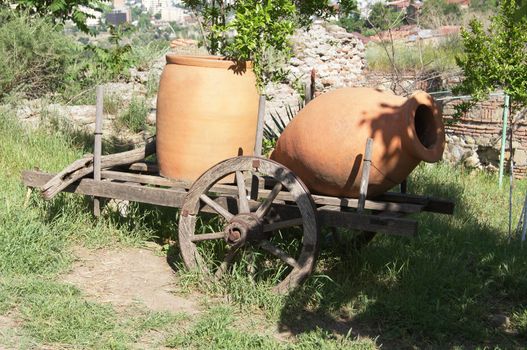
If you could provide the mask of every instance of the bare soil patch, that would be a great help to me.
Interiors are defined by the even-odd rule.
[[[0,315],[0,349],[3,350],[16,349],[18,344],[20,344],[22,340],[22,336],[18,332],[20,323],[11,313],[6,315]]]
[[[88,297],[100,302],[108,302],[119,307],[125,307],[135,303],[139,303],[154,311],[180,312],[195,314],[200,311],[195,296],[185,296],[177,295],[177,280],[175,274],[168,264],[165,257],[157,256],[152,250],[141,248],[104,249],[92,250],[84,248],[78,248],[74,251],[77,258],[71,271],[64,277],[64,281],[73,284],[83,291]]]

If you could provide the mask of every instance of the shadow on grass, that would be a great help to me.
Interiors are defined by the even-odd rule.
[[[495,323],[499,316],[510,316],[519,307],[527,305],[527,255],[516,242],[511,244],[481,217],[471,210],[471,203],[463,196],[464,188],[460,185],[429,181],[419,185],[419,192],[451,199],[456,202],[456,212],[453,217],[436,214],[421,214],[415,218],[419,221],[419,236],[414,239],[378,235],[368,247],[343,257],[335,254],[331,247],[322,247],[317,274],[329,278],[311,278],[306,285],[288,296],[280,316],[279,329],[296,335],[320,328],[343,335],[378,337],[378,343],[383,345],[383,349],[418,348],[446,348],[457,346],[472,348],[476,346],[496,346],[519,348],[527,344],[526,334],[516,334],[513,325]]]

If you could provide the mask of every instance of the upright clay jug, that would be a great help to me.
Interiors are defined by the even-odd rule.
[[[278,141],[271,158],[285,165],[300,177],[313,193],[335,196],[358,198],[364,153],[367,138],[373,138],[372,157],[369,180],[368,197],[374,197],[401,183],[421,161],[436,162],[442,158],[445,140],[444,127],[440,112],[430,95],[421,91],[415,92],[409,99],[369,88],[343,88],[319,96],[302,109],[284,130]]]
[[[254,73],[250,62],[240,63],[213,56],[179,56],[168,54],[166,58],[167,63],[161,76],[157,102],[156,131],[156,151],[160,174],[166,177],[179,180],[193,181],[209,168],[222,160],[242,154],[249,155],[253,153],[258,111],[258,95]]]

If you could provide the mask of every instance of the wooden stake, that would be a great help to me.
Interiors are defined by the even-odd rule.
[[[522,213],[523,218],[522,233],[521,238],[521,242],[523,242],[526,240],[527,228],[527,193],[526,193],[523,210]]]
[[[95,122],[94,143],[94,149],[93,160],[94,168],[93,176],[95,181],[101,181],[101,166],[102,144],[102,134],[103,112],[103,101],[104,93],[103,88],[100,84],[96,89],[96,118]],[[98,197],[94,197],[93,202],[93,212],[96,217],[100,217],[100,201]]]
[[[256,135],[256,139],[255,143],[254,154],[256,156],[262,156],[262,147],[263,133],[265,118],[265,105],[266,99],[264,95],[260,95],[259,102],[258,115]]]
[[[311,84],[306,83],[304,86],[304,104],[307,105],[311,100],[312,99]]]
[[[357,212],[361,213],[364,209],[369,181],[369,176],[371,164],[371,157],[372,153],[373,139],[369,138],[368,137],[364,154],[363,163],[362,173],[360,187],[359,201],[357,209]]]

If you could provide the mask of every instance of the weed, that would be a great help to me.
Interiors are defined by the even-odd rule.
[[[108,94],[104,94],[104,100],[103,104],[104,108],[104,113],[112,115],[117,115],[121,110],[124,104],[120,97],[117,94],[113,93],[106,93]]]
[[[160,76],[157,76],[159,75],[153,73],[149,73],[147,82],[146,83],[146,96],[148,97],[152,97],[157,95],[158,88],[159,86]]]
[[[514,312],[512,316],[511,322],[513,327],[518,333],[522,338],[527,338],[527,308],[520,308],[519,310]]]
[[[144,130],[146,123],[146,119],[150,109],[144,97],[133,96],[131,100],[127,110],[122,114],[120,114],[116,120],[118,129],[124,127],[132,132],[137,133]]]

